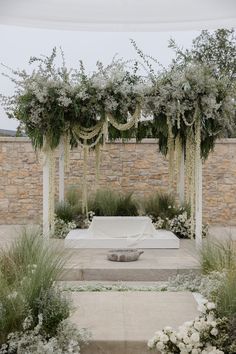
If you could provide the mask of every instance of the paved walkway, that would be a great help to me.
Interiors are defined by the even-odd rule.
[[[72,295],[76,310],[71,317],[71,320],[81,328],[86,328],[90,330],[93,336],[90,345],[82,351],[85,354],[144,354],[149,353],[147,346],[147,341],[153,336],[155,332],[167,326],[171,326],[177,328],[185,322],[193,319],[198,315],[197,308],[197,304],[192,294],[187,292],[180,292],[176,293],[166,292],[103,292],[94,293],[85,292],[81,293],[73,293]]]

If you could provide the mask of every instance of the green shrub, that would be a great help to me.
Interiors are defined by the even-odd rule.
[[[118,203],[116,214],[118,216],[136,216],[140,213],[138,213],[138,208],[137,203],[132,197],[132,193],[122,196],[120,196]]]
[[[74,206],[71,205],[67,202],[61,202],[57,204],[55,208],[55,213],[57,217],[67,223],[70,222],[72,222],[74,218],[75,212]]]
[[[72,187],[70,188],[69,188],[66,194],[66,201],[67,201],[69,205],[76,207],[76,206],[80,206],[81,202],[81,195],[77,189],[73,187]]]
[[[38,305],[41,298],[42,301],[42,294],[51,293],[55,281],[61,273],[65,260],[63,254],[57,250],[53,249],[52,245],[48,246],[48,241],[43,238],[42,234],[38,231],[28,231],[24,230],[18,239],[16,239],[9,249],[1,251],[0,258],[0,279],[1,283],[0,290],[0,343],[5,343],[7,336],[10,332],[22,330],[23,320],[31,313],[33,316],[33,321],[35,325],[38,320],[39,311],[47,311],[48,302],[45,302],[44,310]],[[56,292],[55,292],[54,301],[50,303],[51,311],[56,313],[61,305],[65,310],[65,301],[60,297],[56,298]],[[48,325],[44,330],[49,332],[54,330],[56,323],[56,318],[53,319],[53,328],[50,329]],[[62,315],[57,317],[60,322]],[[51,310],[55,305],[55,311]],[[66,311],[62,310],[67,315]]]
[[[118,194],[110,190],[98,190],[93,198],[90,198],[88,205],[89,210],[92,210],[95,214],[97,216],[115,216],[116,214],[119,201],[119,197]]]
[[[41,314],[43,318],[42,327],[43,331],[45,331],[50,337],[56,335],[58,326],[64,319],[68,318],[70,313],[71,305],[64,293],[58,288],[53,287],[41,292],[40,296],[36,299],[34,304],[33,309],[35,313],[33,313],[33,318],[37,318],[38,314]]]
[[[208,240],[202,248],[201,253],[201,267],[204,274],[209,273],[213,271],[234,270],[236,269],[236,248],[234,243],[231,239],[223,242],[218,241]]]
[[[157,192],[149,197],[144,201],[144,210],[146,215],[148,215],[152,216],[154,220],[158,218],[159,217],[163,219],[167,219],[165,218],[171,219],[180,213],[180,212],[179,208],[177,208],[175,200],[173,196],[169,194],[165,193],[161,193]]]
[[[136,201],[132,197],[132,193],[125,195],[121,195],[116,192],[109,190],[98,190],[94,197],[89,199],[89,210],[94,212],[96,216],[138,216],[138,209]]]

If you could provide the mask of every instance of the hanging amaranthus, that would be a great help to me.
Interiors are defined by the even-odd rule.
[[[137,125],[141,115],[141,106],[137,105],[134,113],[128,121],[127,123],[122,124],[118,123],[114,117],[109,113],[106,114],[105,119],[100,121],[95,125],[93,127],[89,128],[78,126],[74,128],[74,132],[78,139],[78,144],[82,147],[83,151],[83,178],[82,187],[83,185],[82,199],[83,211],[87,213],[88,212],[87,199],[87,171],[88,157],[88,153],[90,149],[95,147],[96,161],[96,184],[98,184],[99,177],[100,157],[100,143],[103,138],[103,146],[108,139],[108,125],[109,123],[113,126],[120,131],[124,131],[129,129]],[[89,145],[89,140],[96,139],[91,143]]]
[[[100,144],[97,144],[95,148],[95,152],[96,166],[95,165],[96,171],[96,184],[98,187],[100,175],[100,159],[101,155]]]
[[[63,141],[64,147],[64,166],[65,172],[68,172],[69,170],[69,165],[70,149],[70,139],[69,134],[67,131],[64,135],[63,139],[65,140]]]
[[[109,122],[110,122],[113,127],[120,131],[124,131],[128,130],[134,126],[137,127],[137,125],[141,116],[141,106],[138,104],[133,115],[131,115],[131,119],[126,123],[118,123],[111,113],[107,113],[107,117]]]
[[[168,131],[168,143],[167,141],[168,149],[168,155],[169,173],[169,187],[171,191],[173,191],[174,179],[175,166],[174,165],[174,155],[175,149],[174,136],[172,130],[172,128],[171,119],[169,115],[167,119]]]
[[[187,185],[186,196],[186,200],[189,204],[190,202],[191,216],[191,237],[193,237],[194,231],[194,222],[195,200],[195,133],[192,126],[187,135],[186,144],[186,179]]]
[[[183,149],[182,144],[180,137],[180,135],[178,134],[175,140],[175,162],[176,166],[177,180],[177,188],[179,188],[179,187],[180,179],[179,181],[180,176],[180,172]]]
[[[202,194],[202,185],[200,182],[200,172],[201,156],[201,119],[200,112],[198,106],[196,108],[196,114],[195,133],[195,183],[198,188],[196,188],[195,195],[195,216],[200,207],[199,202],[199,193]]]

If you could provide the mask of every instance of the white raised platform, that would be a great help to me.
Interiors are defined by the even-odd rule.
[[[150,218],[148,217],[94,217],[89,229],[79,229],[71,230],[65,239],[65,248],[128,248],[130,247],[135,248],[179,248],[179,240],[172,232],[164,230],[155,230]]]

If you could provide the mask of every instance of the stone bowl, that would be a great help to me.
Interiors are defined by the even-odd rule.
[[[139,259],[140,255],[144,253],[144,251],[141,251],[137,249],[113,249],[109,250],[107,255],[107,259],[111,261],[122,262],[128,262],[135,261]]]

